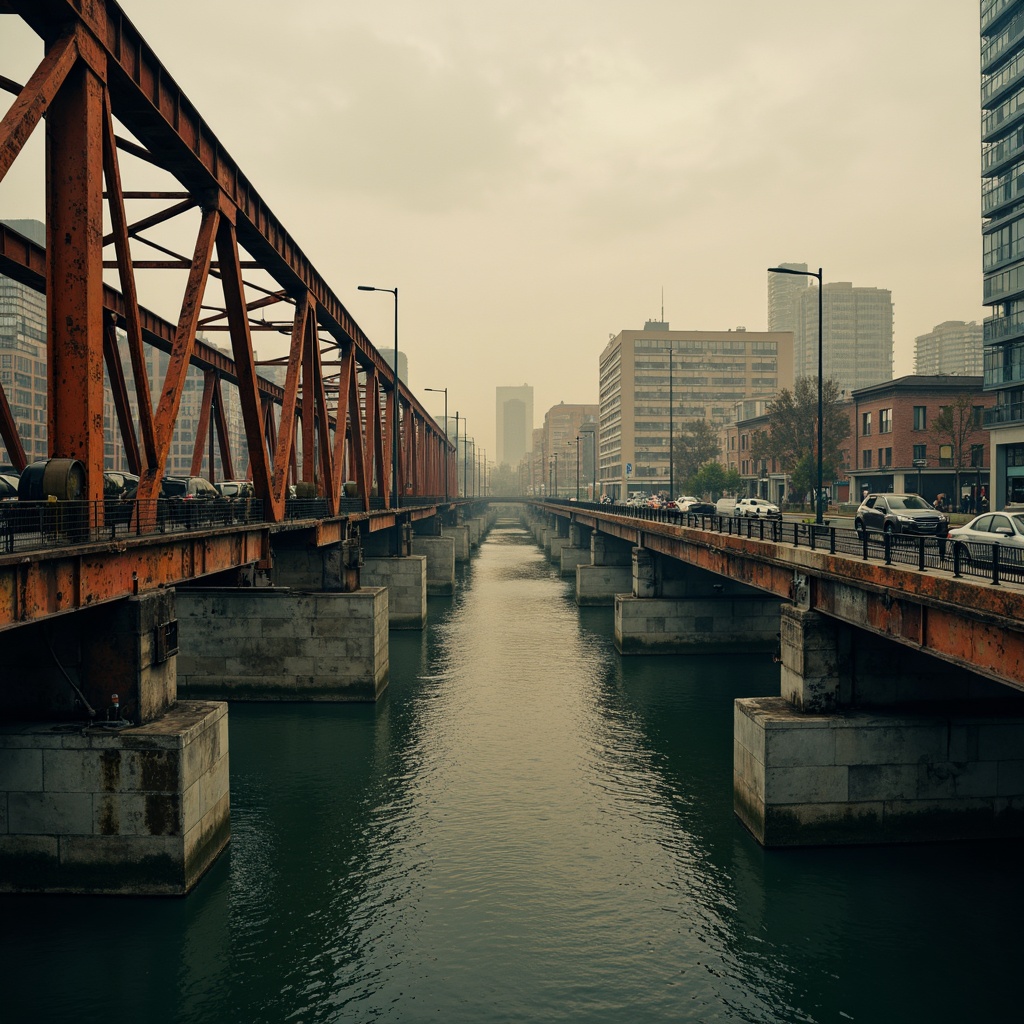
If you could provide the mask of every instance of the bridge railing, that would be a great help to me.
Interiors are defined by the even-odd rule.
[[[776,543],[879,561],[889,565],[908,565],[920,571],[937,570],[950,572],[957,578],[967,576],[984,578],[997,585],[1002,582],[1024,583],[1024,549],[988,543],[956,541],[943,537],[861,533],[848,528],[772,519],[683,512],[676,510],[582,502],[563,502],[569,509],[583,508],[641,520],[667,523]]]
[[[0,501],[0,554],[114,541],[128,537],[188,531],[207,531],[215,528],[265,522],[266,518],[264,503],[256,498],[209,500],[186,500],[161,499],[145,501],[112,498],[97,502],[72,500],[56,501]]]

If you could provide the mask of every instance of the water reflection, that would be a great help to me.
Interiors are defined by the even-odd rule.
[[[428,630],[391,634],[391,686],[378,706],[233,705],[230,713],[233,838],[230,849],[188,900],[4,899],[0,949],[9,977],[4,1006],[11,1020],[236,1022],[421,1021],[872,1021],[1007,1019],[1017,1015],[1013,966],[1022,901],[1016,879],[1020,845],[763,852],[732,814],[732,699],[778,691],[778,669],[768,657],[619,657],[613,650],[611,610],[575,608],[570,588],[519,528],[495,531],[470,566],[460,567],[455,598],[431,598]]]

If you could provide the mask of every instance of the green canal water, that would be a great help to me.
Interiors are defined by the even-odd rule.
[[[228,851],[187,899],[0,898],[0,1020],[222,1024],[297,1022],[561,1022],[732,1021],[764,1022],[1000,1022],[1022,1020],[1019,978],[1024,896],[1021,843],[763,851],[732,816],[732,700],[778,692],[778,667],[764,656],[619,658],[613,649],[611,610],[577,610],[569,583],[558,576],[523,530],[511,526],[494,530],[448,600],[431,600],[427,631],[391,634],[391,685],[378,706],[232,705],[230,712],[232,840]]]

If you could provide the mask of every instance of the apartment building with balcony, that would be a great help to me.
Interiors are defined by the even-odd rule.
[[[982,211],[984,303],[992,312],[984,321],[984,388],[995,400],[985,414],[985,424],[990,430],[989,443],[994,489],[992,507],[1002,507],[1017,490],[1018,473],[1024,476],[1024,0],[983,0],[981,7],[981,63]]]

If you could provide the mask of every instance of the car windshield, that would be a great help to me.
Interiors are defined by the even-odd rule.
[[[886,499],[890,508],[894,510],[928,510],[933,508],[928,502],[916,495],[907,495],[903,496],[889,495]]]

